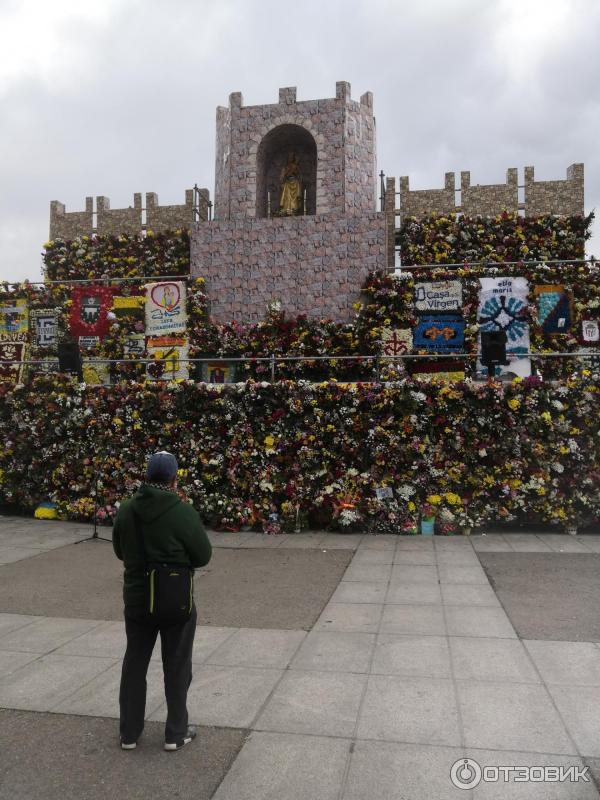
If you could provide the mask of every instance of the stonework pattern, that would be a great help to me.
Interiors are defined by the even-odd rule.
[[[566,180],[546,181],[534,181],[534,167],[524,167],[524,203],[519,203],[518,192],[518,170],[512,167],[507,170],[506,184],[471,185],[470,172],[466,171],[461,172],[461,202],[457,205],[455,195],[455,176],[453,172],[445,173],[445,189],[421,190],[410,190],[408,176],[400,177],[400,201],[397,214],[421,218],[436,214],[462,213],[467,216],[494,216],[505,211],[513,213],[523,210],[526,216],[559,215],[584,215],[584,164],[578,163],[568,166]]]
[[[145,229],[159,232],[184,228],[189,229],[195,220],[208,220],[210,197],[208,189],[198,189],[197,209],[194,209],[194,189],[185,190],[185,204],[160,206],[157,193],[146,193],[146,222],[142,223],[142,193],[134,193],[134,205],[124,209],[111,209],[109,197],[96,197],[96,213],[92,197],[86,197],[86,209],[82,212],[66,212],[64,204],[58,201],[50,201],[50,239],[58,239],[71,240],[85,235],[90,237],[93,233],[117,236],[121,234],[137,235],[142,234]],[[94,225],[94,212],[97,217]]]
[[[516,214],[518,210],[518,173],[516,168],[509,168],[507,172],[506,184],[479,185],[471,186],[469,171],[461,172],[461,212],[466,216],[472,217],[477,216],[495,216],[505,211]]]
[[[445,173],[445,184],[443,189],[423,190],[410,190],[408,176],[400,176],[400,205],[399,212],[404,216],[412,216],[419,218],[430,216],[433,212],[441,215],[456,212],[455,193],[455,176],[453,172]]]
[[[97,219],[96,228],[98,235],[110,235],[117,236],[121,234],[127,234],[134,235],[140,232],[142,228],[142,205],[140,193],[134,193],[134,206],[124,209],[117,209],[111,210],[109,198],[105,197],[96,197]]]
[[[217,108],[217,133],[215,201],[215,220],[239,219],[256,216],[257,202],[257,158],[261,140],[280,125],[300,125],[313,136],[317,149],[316,214],[333,212],[354,215],[376,211],[376,166],[375,125],[371,92],[364,93],[359,102],[351,100],[349,83],[337,82],[335,98],[297,102],[295,86],[279,89],[279,103],[256,106],[244,106],[241,92],[230,94],[229,106]]]
[[[352,305],[358,298],[363,281],[371,270],[387,268],[387,239],[385,214],[373,212],[356,217],[336,213],[291,218],[218,220],[194,226],[191,233],[191,275],[205,277],[213,320],[223,323],[234,320],[245,323],[258,322],[264,318],[267,304],[274,299],[280,300],[283,308],[289,315],[304,313],[316,318],[327,317],[340,322],[352,321],[354,313]]]
[[[534,181],[534,166],[525,167],[525,203],[527,216],[544,215],[584,215],[584,166],[581,162],[568,166],[566,180],[548,181]]]
[[[50,206],[50,218],[49,235],[51,240],[58,239],[71,240],[85,235],[91,236],[94,230],[93,213],[93,197],[86,197],[85,204],[85,211],[81,212],[72,212],[66,213],[64,204],[59,201],[51,201]]]

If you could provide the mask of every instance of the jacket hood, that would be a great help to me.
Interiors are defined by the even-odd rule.
[[[132,507],[135,511],[145,523],[150,523],[158,517],[181,502],[179,497],[174,492],[151,485],[143,484],[133,497],[131,503]]]

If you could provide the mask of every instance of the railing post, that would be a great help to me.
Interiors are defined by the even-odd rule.
[[[274,383],[275,381],[275,357],[273,353],[270,354],[271,366],[271,382]]]
[[[376,383],[380,383],[380,357],[378,354],[375,359],[376,375]]]

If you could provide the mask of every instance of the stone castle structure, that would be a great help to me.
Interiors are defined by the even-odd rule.
[[[357,292],[370,270],[386,267],[386,216],[377,210],[377,184],[375,123],[371,93],[366,93],[357,101],[352,100],[349,83],[338,82],[334,98],[298,102],[295,87],[280,89],[277,103],[259,106],[244,106],[241,93],[231,94],[228,107],[218,107],[214,219],[209,225],[195,224],[191,239],[191,273],[205,277],[213,318],[219,321],[235,319],[249,323],[263,319],[267,302],[278,298],[287,312],[326,316],[342,321],[352,319]],[[297,214],[281,216],[282,173],[292,154],[296,155],[299,165],[301,200]]]
[[[508,169],[505,184],[471,185],[470,172],[461,172],[459,188],[454,173],[446,173],[442,189],[412,190],[407,177],[400,177],[398,192],[395,178],[386,178],[379,211],[373,96],[369,91],[353,101],[349,83],[337,82],[335,97],[298,102],[295,86],[280,89],[277,103],[245,107],[241,93],[231,93],[228,106],[217,108],[214,215],[210,215],[211,202],[207,189],[186,190],[183,205],[160,206],[155,193],[147,193],[143,209],[141,194],[135,194],[133,207],[112,210],[107,197],[87,198],[85,211],[67,212],[62,202],[51,202],[50,238],[71,239],[81,235],[155,232],[184,227],[191,229],[191,273],[205,278],[214,321],[251,323],[263,319],[268,302],[279,299],[285,312],[350,321],[363,281],[371,270],[395,268],[396,231],[403,217],[454,213],[489,216],[506,211],[528,215],[584,215],[584,164],[571,164],[565,180],[535,181],[533,167],[524,168],[524,184],[519,186],[517,168]]]

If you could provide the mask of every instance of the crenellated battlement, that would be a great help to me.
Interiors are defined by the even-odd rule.
[[[508,168],[505,183],[485,185],[472,185],[470,171],[460,172],[460,188],[456,187],[455,172],[445,173],[444,189],[411,190],[408,176],[399,177],[399,204],[395,202],[395,213],[404,216],[413,216],[420,218],[434,214],[461,213],[468,216],[494,216],[505,211],[516,213],[523,211],[526,216],[555,215],[567,216],[584,214],[584,164],[576,163],[567,168],[566,179],[550,181],[534,181],[534,167],[524,167],[524,183],[519,187],[517,168]],[[524,202],[519,202],[519,188],[524,189]],[[394,181],[394,196],[397,197],[394,178],[388,180]]]
[[[99,235],[137,235],[149,230],[156,232],[181,228],[190,228],[193,222],[206,221],[209,217],[210,195],[208,189],[195,189],[185,190],[185,202],[180,205],[160,205],[157,193],[151,192],[145,194],[145,208],[142,204],[142,193],[133,194],[133,206],[111,210],[109,197],[96,196],[95,209],[93,197],[86,197],[84,211],[67,212],[64,203],[55,200],[50,202],[50,239],[74,239],[85,235],[90,236],[95,233]]]

